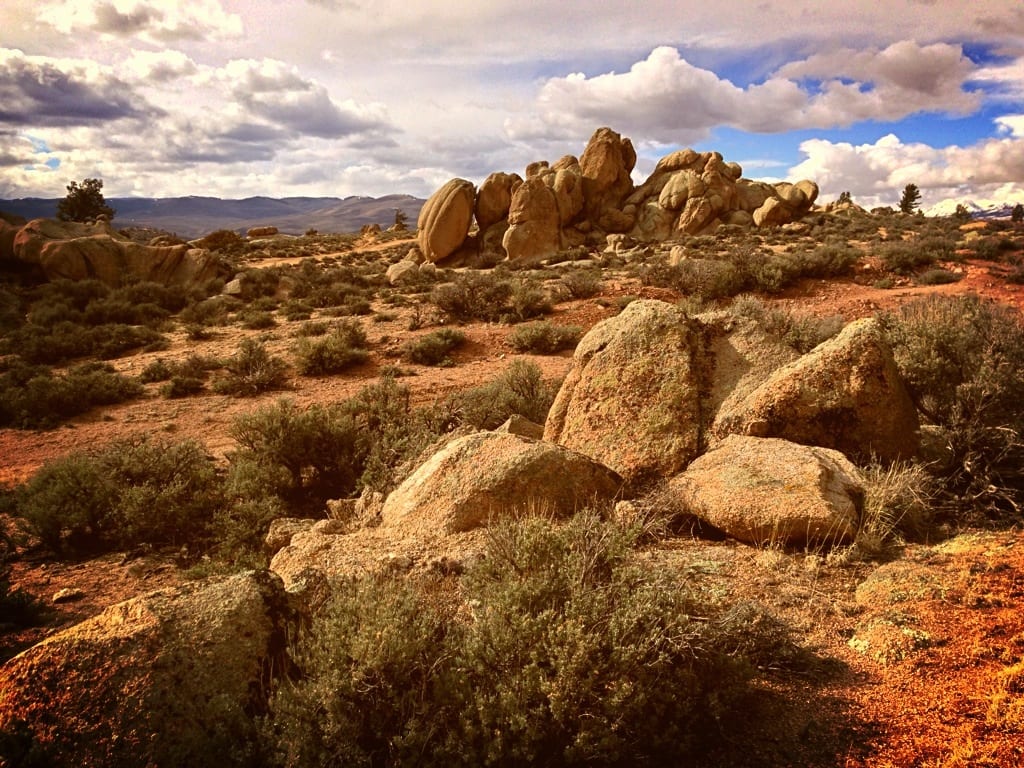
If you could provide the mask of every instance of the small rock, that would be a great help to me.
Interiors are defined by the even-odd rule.
[[[63,604],[77,601],[85,597],[85,592],[77,588],[62,588],[53,595],[52,600],[53,604]]]

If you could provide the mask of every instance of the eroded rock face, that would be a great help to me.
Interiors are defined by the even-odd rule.
[[[161,590],[114,605],[95,617],[52,636],[9,661],[0,671],[0,731],[25,734],[26,744],[39,750],[36,763],[57,766],[108,765],[177,765],[210,766],[250,764],[251,757],[237,752],[252,736],[251,714],[265,704],[269,672],[282,667],[291,614],[281,580],[267,571],[253,572]]]
[[[492,225],[508,218],[513,194],[523,180],[516,174],[497,172],[489,175],[481,185],[478,191],[475,206],[475,215],[480,230],[484,231]]]
[[[443,186],[429,198],[422,208],[418,220],[418,242],[420,249],[428,261],[436,263],[445,259],[458,251],[466,239],[473,219],[476,194],[474,184],[463,179],[452,179]]]
[[[650,475],[670,476],[698,455],[700,443],[701,381],[705,364],[701,325],[679,308],[662,301],[638,300],[628,305],[620,315],[602,322],[585,335],[575,350],[573,365],[555,400],[545,425],[545,439],[586,454],[631,480]]]
[[[852,322],[836,337],[822,344],[796,361],[777,370],[752,393],[721,411],[712,429],[717,436],[740,434],[761,437],[779,437],[799,443],[833,448],[859,460],[876,456],[884,461],[914,457],[919,449],[919,425],[916,409],[900,377],[889,345],[877,320],[870,318]]]
[[[761,546],[768,544],[784,547],[849,542],[856,534],[863,504],[864,481],[858,469],[838,451],[793,443],[783,440],[732,435],[724,440],[716,449],[700,457],[669,483],[669,492],[675,495],[683,508],[740,541]]]
[[[192,286],[201,284],[217,276],[221,269],[219,261],[209,251],[187,245],[151,246],[136,243],[115,233],[107,223],[83,224],[37,218],[20,229],[13,241],[13,255],[17,260],[39,266],[48,279],[68,278],[75,281],[94,277],[115,288],[131,280],[150,281],[168,285]]]
[[[579,453],[551,444],[508,433],[479,432],[453,440],[422,465],[388,496],[381,513],[381,527],[451,534],[467,531],[515,510],[537,509],[556,516],[566,516],[597,501],[610,499],[620,490],[622,480],[615,472]]]
[[[546,183],[544,176],[538,174],[529,178],[517,188],[513,196],[508,218],[509,226],[503,237],[502,244],[510,259],[521,260],[543,258],[557,253],[561,246],[559,205],[555,190]]]

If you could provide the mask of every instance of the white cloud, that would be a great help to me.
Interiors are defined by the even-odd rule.
[[[938,148],[922,143],[904,143],[895,134],[889,134],[870,144],[859,145],[815,139],[801,143],[800,150],[807,158],[789,171],[789,179],[809,178],[816,180],[826,198],[838,195],[842,191],[850,191],[857,202],[869,205],[892,204],[907,183],[918,184],[927,205],[949,198],[984,200],[1001,198],[1024,199],[1024,137],[1014,134],[1007,138],[991,138],[966,147],[953,146]],[[1021,116],[1009,116],[996,121],[1021,127]]]
[[[190,0],[186,3],[178,0],[62,0],[40,4],[37,19],[66,34],[77,34],[86,29],[109,37],[138,39],[159,43],[187,40],[223,39],[238,37],[244,32],[241,16],[226,12],[218,0]]]
[[[130,58],[122,64],[121,68],[129,78],[143,84],[149,84],[158,83],[162,85],[174,80],[196,74],[199,70],[198,65],[184,53],[176,50],[164,50],[160,51],[133,51]]]
[[[978,107],[981,96],[963,89],[974,68],[959,46],[940,44],[922,46],[905,40],[880,51],[843,49],[785,65],[764,82],[741,88],[711,71],[690,64],[676,48],[661,46],[626,72],[587,76],[581,72],[549,80],[540,88],[535,116],[510,120],[506,127],[511,138],[523,139],[544,135],[581,135],[598,125],[608,125],[666,143],[689,144],[705,138],[713,126],[726,125],[753,132],[778,132],[795,129],[844,127],[863,120],[894,121],[922,111],[968,113]]]

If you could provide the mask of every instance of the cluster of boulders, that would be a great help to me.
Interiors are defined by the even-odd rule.
[[[478,188],[464,179],[451,179],[430,197],[420,212],[418,246],[423,258],[432,263],[458,264],[493,263],[505,258],[514,260],[547,258],[560,251],[584,245],[600,246],[608,234],[628,234],[639,240],[658,241],[711,231],[722,224],[765,227],[781,225],[801,219],[812,207],[819,191],[814,181],[772,184],[744,179],[739,164],[725,161],[719,153],[678,150],[661,159],[648,180],[635,187],[631,174],[638,158],[630,140],[606,127],[596,130],[579,159],[569,154],[553,164],[539,160],[525,168],[525,178],[513,173],[494,172]]]
[[[222,269],[219,259],[207,250],[185,243],[163,243],[141,244],[119,233],[105,219],[90,223],[64,222],[51,219],[37,219],[27,222],[11,216],[0,217],[0,261],[17,262],[39,269],[46,279],[97,279],[114,288],[135,281],[150,281],[167,285],[196,286],[218,276]]]
[[[720,311],[692,316],[673,303],[637,299],[616,316],[596,325],[578,344],[571,367],[543,427],[515,418],[498,430],[460,435],[438,448],[391,493],[331,503],[332,520],[276,520],[268,537],[271,569],[144,596],[113,607],[99,617],[58,634],[10,661],[0,675],[0,731],[21,732],[70,754],[95,757],[99,764],[117,764],[128,756],[145,764],[179,745],[205,745],[216,754],[218,737],[244,732],[245,714],[265,707],[265,676],[285,663],[284,641],[327,596],[333,578],[385,571],[433,570],[456,575],[485,549],[485,529],[496,520],[533,512],[557,519],[594,504],[631,519],[652,513],[687,516],[738,540],[761,545],[827,547],[853,539],[862,521],[866,479],[853,461],[910,459],[921,451],[916,410],[898,374],[886,336],[876,319],[854,321],[835,337],[802,356],[767,333],[755,321]],[[202,754],[187,752],[174,764],[205,764]]]

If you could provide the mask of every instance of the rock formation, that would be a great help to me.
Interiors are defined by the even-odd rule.
[[[24,263],[37,266],[49,280],[64,278],[75,280],[94,278],[114,287],[133,281],[150,281],[169,285],[198,286],[220,273],[220,262],[206,250],[186,245],[154,246],[142,245],[118,234],[105,222],[85,224],[44,219],[36,219],[22,226],[14,236],[11,257]]]
[[[719,153],[682,149],[662,158],[649,178],[637,188],[630,177],[638,158],[630,140],[606,127],[594,132],[579,159],[570,155],[555,162],[537,161],[527,166],[524,179],[516,174],[491,173],[476,192],[470,182],[458,178],[448,182],[429,199],[420,216],[420,247],[429,260],[439,263],[463,248],[462,263],[473,262],[475,254],[484,255],[486,264],[505,257],[515,260],[541,259],[583,244],[602,245],[607,234],[627,233],[642,241],[658,241],[710,231],[721,224],[768,227],[797,221],[811,209],[819,190],[813,181],[771,184],[743,179],[740,165],[725,161]],[[470,236],[473,214],[479,231]]]

